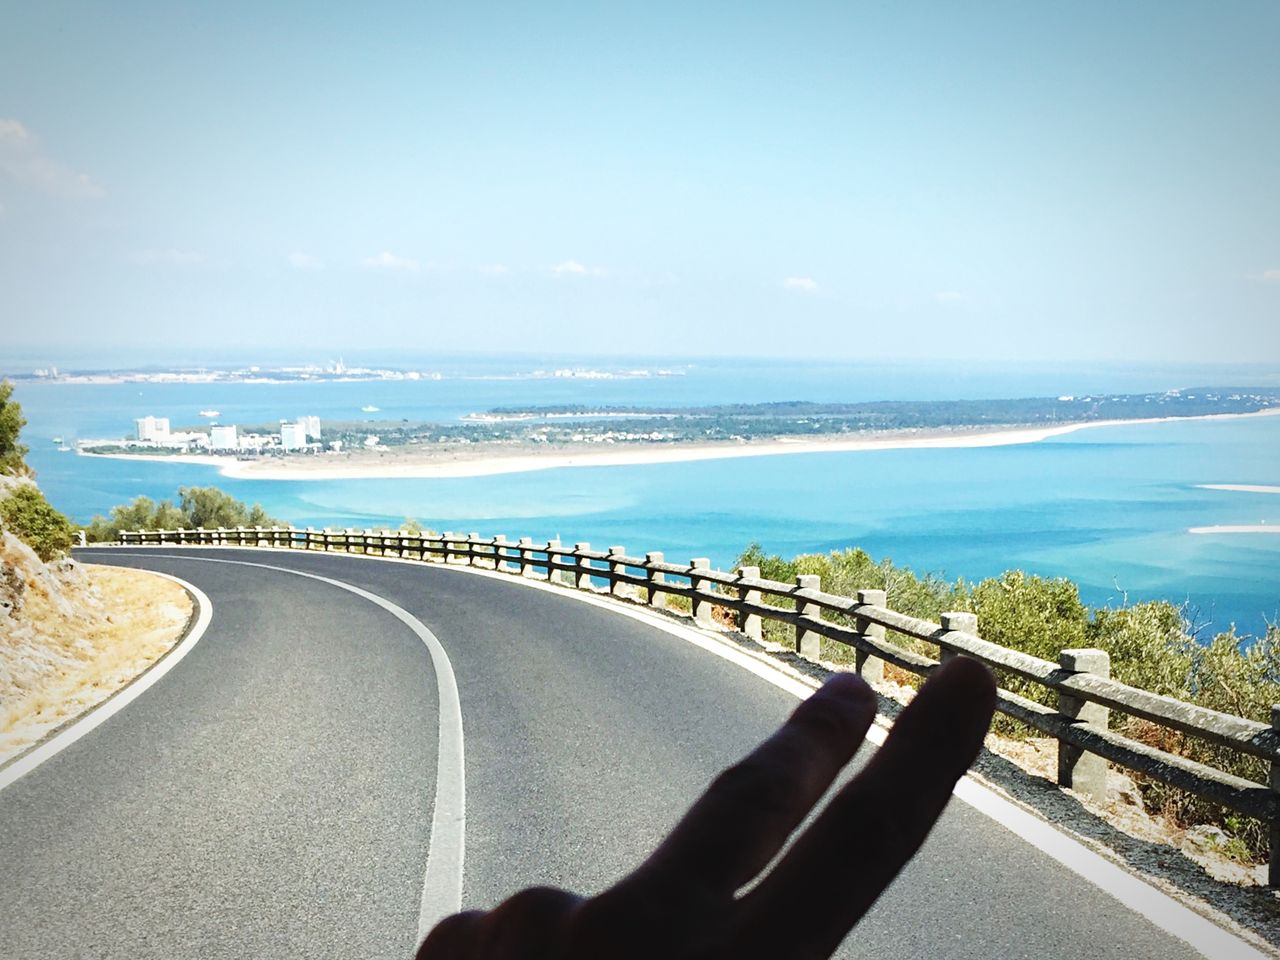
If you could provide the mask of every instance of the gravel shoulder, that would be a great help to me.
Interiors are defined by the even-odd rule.
[[[15,599],[0,622],[0,765],[21,754],[122,689],[164,655],[181,639],[194,612],[194,602],[184,589],[172,581],[144,571],[63,561],[38,568],[14,550],[5,550],[5,573]]]

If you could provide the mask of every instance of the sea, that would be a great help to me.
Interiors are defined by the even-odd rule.
[[[1280,486],[1280,416],[1095,427],[1033,443],[997,447],[796,454],[664,464],[568,468],[463,479],[234,480],[207,466],[83,457],[57,448],[83,438],[126,437],[136,416],[166,416],[175,427],[203,422],[199,411],[214,409],[223,423],[263,423],[301,416],[449,421],[494,407],[539,404],[662,406],[795,400],[952,399],[1150,392],[1198,386],[1278,386],[1280,370],[1273,366],[1115,366],[1078,364],[866,363],[724,359],[409,356],[397,353],[346,358],[347,365],[389,365],[439,374],[439,379],[293,383],[79,383],[21,380],[14,391],[27,419],[28,458],[51,502],[80,522],[136,497],[175,498],[179,486],[214,484],[290,523],[318,527],[395,527],[409,516],[434,529],[625,546],[630,554],[661,549],[671,561],[705,556],[723,570],[752,542],[782,556],[857,547],[915,570],[974,581],[1012,569],[1075,580],[1086,603],[1100,607],[1160,598],[1183,604],[1203,637],[1235,625],[1240,634],[1259,635],[1280,615],[1280,535],[1257,533],[1193,534],[1193,526],[1280,524],[1280,494],[1205,489],[1206,484]],[[41,359],[74,369],[74,358],[0,356],[0,371],[25,373]],[[557,368],[596,376],[534,376]]]

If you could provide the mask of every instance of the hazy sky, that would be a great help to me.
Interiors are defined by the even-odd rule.
[[[54,348],[135,343],[290,345],[304,355],[357,346],[643,353],[1210,360],[1280,359],[1280,3],[834,3],[600,4],[30,3],[7,0],[0,15],[0,321],[9,344]]]

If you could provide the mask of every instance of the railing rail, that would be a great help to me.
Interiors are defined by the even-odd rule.
[[[399,557],[428,562],[486,567],[518,576],[534,576],[579,589],[596,590],[661,608],[669,595],[689,599],[692,617],[700,626],[715,626],[713,607],[729,610],[739,631],[760,640],[764,620],[784,624],[794,629],[796,651],[816,658],[822,636],[855,649],[855,668],[868,680],[879,680],[886,662],[917,675],[926,675],[951,656],[964,655],[1057,693],[1057,710],[1001,688],[996,709],[1059,740],[1058,782],[1101,799],[1106,794],[1106,763],[1127,768],[1269,824],[1271,841],[1269,883],[1280,886],[1280,707],[1274,708],[1271,725],[1223,713],[1126,685],[1110,678],[1106,652],[1095,650],[1064,650],[1057,664],[981,639],[972,613],[942,614],[942,624],[909,616],[886,607],[884,591],[862,590],[855,599],[821,591],[817,576],[801,576],[792,584],[761,578],[756,567],[727,572],[712,569],[701,557],[685,565],[666,562],[663,553],[629,556],[621,545],[594,551],[588,543],[566,544],[448,532],[441,534],[381,530],[241,527],[120,532],[121,544],[267,547]],[[1269,783],[1258,783],[1144,744],[1109,729],[1109,713],[1113,710],[1269,763]],[[886,639],[886,629],[937,646],[937,661]],[[854,620],[854,627],[823,618],[833,613]]]

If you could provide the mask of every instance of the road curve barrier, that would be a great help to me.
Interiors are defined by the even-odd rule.
[[[535,544],[531,538],[380,530],[240,527],[236,528],[121,531],[118,543],[130,546],[169,545],[259,547],[396,557],[424,562],[472,566],[610,595],[624,601],[666,609],[670,597],[686,598],[695,625],[715,629],[730,624],[751,639],[761,640],[766,620],[790,628],[798,655],[816,660],[821,637],[853,648],[855,670],[871,683],[882,679],[885,663],[924,677],[950,658],[962,655],[1056,693],[1056,709],[1000,688],[996,709],[1058,741],[1058,783],[1099,800],[1105,799],[1107,765],[1113,763],[1267,824],[1270,838],[1269,885],[1280,886],[1280,705],[1273,706],[1270,725],[1220,712],[1123,684],[1110,678],[1109,654],[1097,649],[1063,649],[1057,664],[981,639],[974,613],[943,613],[939,624],[888,609],[884,590],[859,590],[854,598],[822,592],[819,576],[801,575],[792,584],[761,578],[758,567],[743,567],[729,573],[713,569],[706,558],[694,558],[687,565],[668,563],[660,551],[632,557],[620,545],[601,551],[582,541],[569,547],[555,540]],[[1112,710],[1268,763],[1268,784],[1255,782],[1134,740],[1109,728]],[[886,638],[889,630],[937,649],[936,660]]]

